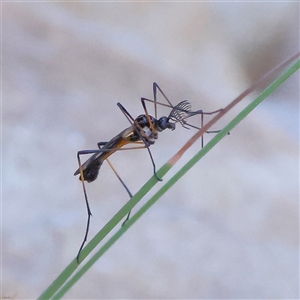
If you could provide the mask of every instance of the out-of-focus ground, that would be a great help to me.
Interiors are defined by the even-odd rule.
[[[2,97],[3,121],[2,151],[2,296],[16,299],[35,298],[46,288],[77,254],[85,229],[86,213],[81,184],[73,174],[77,167],[76,154],[79,149],[96,149],[96,142],[108,140],[129,125],[116,104],[119,100],[133,116],[142,114],[141,97],[152,98],[152,84],[155,80],[174,104],[187,98],[195,109],[210,111],[223,107],[270,69],[299,50],[299,3],[133,3],[2,2]],[[136,298],[211,298],[241,299],[299,298],[299,74],[295,74],[239,125],[144,215],[64,297],[73,299]],[[87,186],[93,214],[90,239],[129,198],[108,166],[104,164],[97,181]],[[147,150],[116,153],[111,160],[133,193],[153,174]],[[158,141],[151,149],[158,168],[167,161],[194,132],[179,128],[161,133]],[[215,129],[221,128],[254,97],[253,93],[216,125]],[[160,187],[200,147],[198,142],[156,188]]]

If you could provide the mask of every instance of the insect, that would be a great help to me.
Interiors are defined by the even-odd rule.
[[[157,176],[155,163],[149,147],[153,145],[158,137],[158,133],[168,129],[172,131],[176,129],[176,122],[187,129],[193,128],[200,129],[200,128],[186,122],[186,119],[196,115],[201,115],[201,123],[203,126],[203,115],[216,113],[221,110],[217,110],[212,112],[203,112],[202,110],[194,111],[191,110],[191,105],[186,99],[173,106],[159,86],[154,81],[153,88],[154,101],[146,98],[141,98],[141,104],[145,113],[134,119],[121,103],[116,103],[131,125],[119,133],[108,142],[98,142],[98,150],[82,150],[77,152],[77,157],[79,168],[75,171],[74,175],[78,175],[82,183],[87,210],[88,216],[85,235],[77,256],[77,261],[79,261],[79,255],[87,239],[90,222],[91,213],[84,181],[93,182],[98,177],[99,171],[104,161],[106,160],[131,198],[133,196],[126,185],[117,173],[109,161],[110,156],[117,151],[122,150],[129,150],[145,148],[148,152],[152,163],[154,176],[160,181],[162,180]],[[169,107],[171,111],[168,116],[163,116],[157,119],[157,105]],[[149,115],[146,105],[146,101],[154,104],[155,117]],[[157,90],[161,93],[167,103],[161,103],[157,101]],[[92,156],[82,164],[80,157],[87,154],[92,154]],[[129,219],[130,213],[129,212],[123,224]],[[209,131],[213,133],[218,131]],[[123,147],[128,145],[132,147]]]

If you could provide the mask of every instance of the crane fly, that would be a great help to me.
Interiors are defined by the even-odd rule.
[[[154,176],[160,181],[162,180],[156,175],[156,168],[153,157],[149,148],[153,145],[158,137],[158,133],[168,129],[172,131],[176,129],[176,123],[187,129],[194,128],[199,130],[200,128],[188,123],[186,119],[196,115],[201,115],[201,126],[203,126],[203,115],[208,114],[208,115],[216,113],[221,109],[211,112],[203,112],[202,110],[194,111],[191,110],[191,104],[186,100],[181,101],[175,106],[173,106],[161,89],[156,83],[153,83],[153,90],[154,100],[145,98],[141,98],[141,104],[145,113],[134,119],[121,103],[116,103],[131,125],[119,133],[108,142],[98,142],[98,150],[82,150],[77,152],[77,157],[79,168],[75,171],[74,175],[79,175],[79,179],[82,183],[86,205],[88,216],[85,235],[77,256],[77,260],[79,263],[79,255],[87,239],[90,224],[91,210],[89,204],[85,185],[84,181],[93,182],[98,177],[99,171],[104,161],[106,160],[131,198],[132,194],[126,185],[112,166],[108,158],[117,151],[122,150],[147,149],[152,163]],[[168,106],[171,110],[168,116],[163,116],[157,119],[157,105]],[[154,103],[155,117],[149,115],[146,105],[146,101]],[[161,93],[168,104],[157,102],[157,90]],[[80,155],[92,154],[92,156],[81,165]],[[123,224],[129,219],[130,213],[129,212]],[[122,148],[127,145],[132,145],[134,146]],[[211,132],[219,132],[217,131],[208,131]],[[202,144],[203,147],[203,139]]]

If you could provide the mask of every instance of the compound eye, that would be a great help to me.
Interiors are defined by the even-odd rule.
[[[165,130],[168,126],[168,118],[166,117],[161,117],[159,120],[158,125],[161,130]]]

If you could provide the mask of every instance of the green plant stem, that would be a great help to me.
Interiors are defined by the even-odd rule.
[[[252,102],[244,109],[226,126],[202,149],[191,159],[168,181],[132,216],[123,227],[122,227],[98,250],[90,259],[57,293],[54,298],[57,299],[61,298],[87,271],[134,223],[166,192],[193,166],[225,136],[242,120],[258,105],[290,76],[300,68],[300,60],[299,60],[294,64],[271,84]],[[168,162],[157,172],[160,175],[167,172],[172,166]],[[147,183],[151,182],[152,178],[147,182]]]
[[[38,299],[49,299],[54,297],[56,299],[61,297],[93,264],[97,259],[102,256],[118,238],[148,209],[196,163],[198,161],[219,141],[235,126],[247,115],[264,99],[299,68],[300,63],[299,58],[292,66],[277,79],[257,98],[222,130],[200,151],[157,192],[138,212],[136,212],[126,224],[102,246],[100,250],[83,266],[84,267],[68,281],[69,278],[78,266],[78,264],[75,258],[53,282],[39,297]],[[99,232],[87,245],[82,251],[81,255],[81,259],[84,259],[98,244],[127,214],[140,200],[158,181],[153,176],[139,191],[136,195],[129,200],[120,210]],[[174,159],[172,159],[156,172],[161,179],[166,174],[173,165]],[[200,137],[199,131],[196,138]]]

